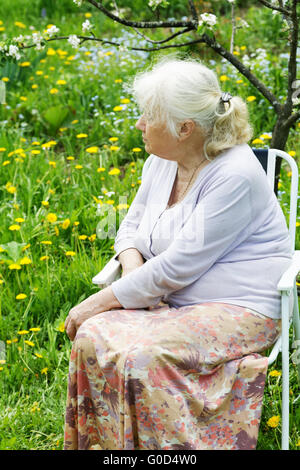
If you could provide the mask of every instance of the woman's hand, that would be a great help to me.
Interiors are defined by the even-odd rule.
[[[92,295],[76,306],[71,309],[65,321],[65,329],[67,334],[71,341],[73,341],[75,337],[77,331],[84,321],[98,314],[112,309],[113,308],[123,308],[122,306],[114,295],[110,286]]]

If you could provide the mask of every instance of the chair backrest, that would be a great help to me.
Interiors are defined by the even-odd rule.
[[[297,165],[295,161],[290,155],[285,152],[281,150],[273,149],[258,149],[252,148],[253,151],[263,167],[267,175],[267,178],[272,189],[274,190],[276,161],[276,158],[281,158],[285,160],[289,164],[291,171],[290,202],[289,200],[289,220],[288,224],[289,232],[291,238],[293,250],[295,249],[296,222],[297,212],[298,186],[298,169]]]

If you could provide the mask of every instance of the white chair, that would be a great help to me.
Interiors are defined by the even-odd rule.
[[[287,162],[291,169],[291,183],[288,226],[294,252],[292,261],[290,266],[282,276],[277,286],[278,291],[281,293],[281,302],[282,332],[273,346],[270,354],[268,357],[268,365],[272,364],[277,358],[280,351],[282,354],[282,437],[281,446],[282,450],[289,450],[289,333],[290,325],[293,324],[294,341],[293,344],[296,348],[296,358],[298,355],[298,361],[295,359],[294,363],[298,362],[298,377],[300,385],[300,360],[299,356],[300,340],[300,328],[299,311],[296,281],[296,277],[300,269],[300,251],[295,251],[296,220],[297,210],[298,182],[298,169],[295,161],[290,155],[283,151],[274,149],[253,149],[253,150],[266,172],[269,184],[274,190],[276,158],[281,157]],[[109,285],[121,275],[121,263],[113,257],[97,275],[93,277],[92,282],[100,287],[104,287]],[[295,297],[291,309],[290,306],[290,299],[291,293]]]

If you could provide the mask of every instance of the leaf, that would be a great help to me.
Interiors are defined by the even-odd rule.
[[[6,103],[6,87],[5,82],[1,81],[0,84],[0,103],[2,104]]]
[[[22,256],[22,248],[27,245],[25,244],[27,243],[18,243],[14,241],[4,244],[0,245],[6,252],[9,257],[9,258],[5,254],[1,254],[1,259],[5,259],[7,260],[10,258],[12,260],[16,263]]]
[[[50,129],[55,132],[61,127],[68,114],[68,109],[62,106],[53,106],[46,110],[42,115],[43,118],[46,123],[50,125]]]

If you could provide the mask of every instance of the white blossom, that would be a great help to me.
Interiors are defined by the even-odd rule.
[[[41,50],[45,47],[40,43],[44,40],[43,39],[42,35],[38,32],[39,33],[33,33],[32,36],[32,40],[36,47],[36,50]]]
[[[217,17],[213,14],[208,13],[204,13],[200,15],[199,25],[200,27],[203,23],[209,26],[213,26],[215,25],[217,21]]]
[[[233,2],[234,4],[235,0],[227,0],[228,2],[232,4]]]
[[[14,45],[10,45],[7,53],[5,55],[13,57],[18,60],[21,56],[19,52],[19,48],[18,47]]]
[[[72,46],[72,47],[76,48],[78,47],[80,43],[80,39],[76,36],[78,35],[70,35],[68,39],[68,41]]]
[[[87,32],[91,30],[93,27],[93,26],[88,19],[82,24],[82,28],[83,32]]]
[[[155,7],[155,8],[160,5],[163,1],[164,0],[150,0],[149,3],[148,3],[150,7]]]
[[[59,28],[58,28],[54,25],[53,25],[49,28],[48,28],[46,32],[49,37],[51,37],[55,34],[59,32]]]
[[[73,0],[73,1],[77,6],[81,6],[82,2],[82,0]]]

